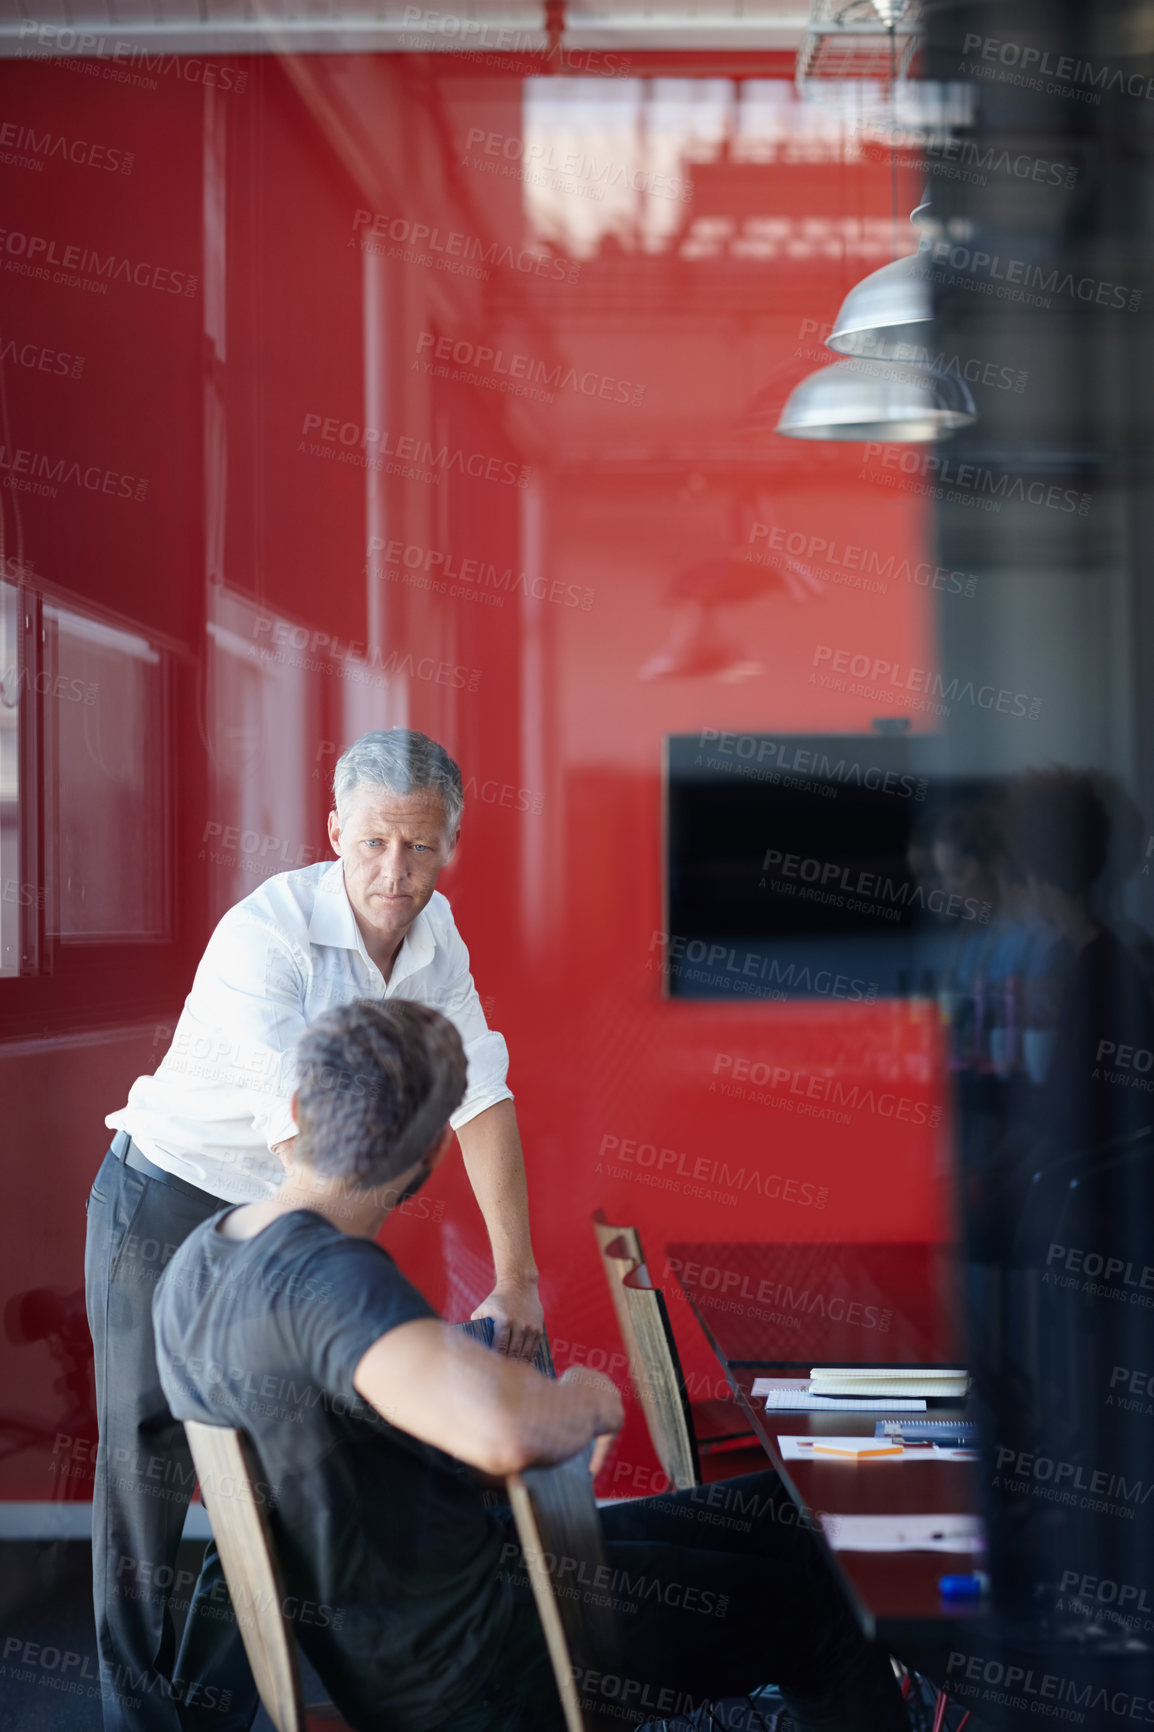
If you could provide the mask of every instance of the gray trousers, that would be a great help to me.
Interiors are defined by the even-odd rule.
[[[126,1166],[109,1151],[89,1196],[85,1265],[86,1303],[95,1356],[95,1386],[99,1433],[93,1504],[93,1589],[105,1732],[246,1732],[257,1712],[257,1696],[215,1547],[210,1541],[197,1582],[176,1577],[177,1555],[188,1505],[196,1482],[183,1427],[169,1412],[156,1367],[151,1308],[155,1287],[168,1261],[186,1236],[221,1205],[203,1203]],[[189,1608],[178,1655],[172,1605]]]

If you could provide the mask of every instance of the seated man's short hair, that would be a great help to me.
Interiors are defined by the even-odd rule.
[[[323,1015],[307,1029],[297,1050],[297,1108],[301,1157],[317,1174],[365,1188],[382,1185],[409,1169],[431,1150],[466,1091],[466,1058],[457,1028],[439,1012],[415,1002],[356,1000]]]

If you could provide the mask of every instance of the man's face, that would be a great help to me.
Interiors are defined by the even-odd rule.
[[[427,1155],[418,1165],[415,1171],[397,1197],[395,1207],[399,1207],[418,1193],[431,1176],[434,1169],[435,1164]]]
[[[952,843],[936,842],[933,849],[933,860],[943,887],[948,894],[964,898],[969,897],[981,900],[989,899],[989,881],[984,867],[976,858],[963,852]]]
[[[447,1123],[436,1143],[409,1172],[407,1180],[399,1192],[387,1186],[383,1194],[391,1210],[395,1209],[418,1193],[445,1157],[452,1138],[451,1128]]]
[[[335,812],[329,815],[329,838],[335,853],[342,859],[346,891],[367,942],[374,938],[378,945],[399,944],[413,921],[432,896],[440,872],[452,857],[457,837],[447,837],[444,801],[438,793],[431,791],[398,795],[376,786],[358,786],[350,795],[342,825]]]

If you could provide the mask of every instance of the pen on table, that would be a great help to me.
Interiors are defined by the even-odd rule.
[[[945,1575],[938,1580],[939,1592],[945,1600],[963,1600],[976,1599],[988,1592],[990,1584],[988,1575],[984,1572],[974,1572],[966,1574]]]
[[[915,1533],[911,1535],[899,1530],[893,1537],[900,1542],[920,1542],[928,1540],[934,1542],[944,1542],[948,1540],[956,1540],[970,1544],[975,1540],[975,1533],[973,1527],[955,1530],[945,1529],[932,1531],[928,1533]]]

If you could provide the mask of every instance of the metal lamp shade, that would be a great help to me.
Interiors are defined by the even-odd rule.
[[[932,314],[930,283],[921,256],[916,254],[893,261],[870,274],[848,291],[826,345],[834,351],[851,356],[913,362],[924,355]]]
[[[976,421],[974,402],[962,381],[909,364],[852,360],[830,365],[808,376],[790,393],[774,432],[789,437],[815,440],[931,442]]]

